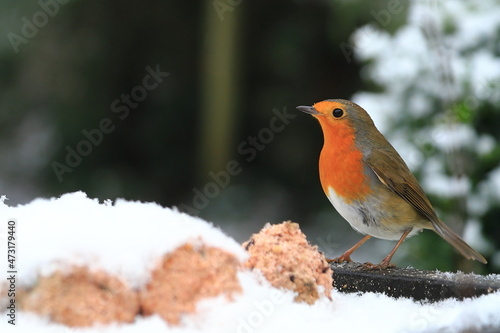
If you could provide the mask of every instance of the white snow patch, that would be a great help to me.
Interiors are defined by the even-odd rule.
[[[492,136],[486,134],[479,137],[476,144],[476,149],[480,155],[485,155],[489,153],[495,148],[496,144],[497,144],[495,140]]]
[[[436,145],[444,151],[448,152],[464,147],[469,147],[476,142],[476,137],[475,133],[471,127],[464,124],[445,124],[437,126],[431,131],[432,139]]]
[[[487,186],[487,191],[489,192],[493,199],[500,200],[500,167],[497,167],[497,168],[490,172],[485,183],[486,188]]]
[[[463,234],[463,239],[470,245],[477,250],[481,252],[485,252],[491,249],[490,248],[489,244],[482,234],[481,231],[481,225],[479,221],[475,219],[472,219],[465,223]]]
[[[141,286],[148,278],[148,271],[162,256],[187,242],[200,242],[220,248],[235,254],[240,259],[245,258],[246,254],[239,244],[211,224],[173,209],[165,208],[153,203],[130,202],[118,198],[112,207],[108,201],[101,205],[96,199],[89,199],[83,191],[63,195],[57,199],[37,199],[25,206],[9,207],[4,203],[0,203],[0,216],[7,218],[15,218],[18,231],[18,249],[19,279],[22,284],[29,285],[35,281],[37,274],[48,275],[57,269],[63,268],[61,262],[66,264],[85,265],[97,269],[102,269],[112,274],[120,276],[133,287]]]

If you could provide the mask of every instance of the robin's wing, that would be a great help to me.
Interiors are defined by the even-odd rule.
[[[419,184],[402,159],[396,151],[378,150],[367,159],[367,163],[378,178],[385,186],[411,204],[417,211],[430,220],[434,228],[435,232],[457,249],[462,255],[469,259],[474,259],[485,264],[487,263],[485,258],[466,243],[450,228],[443,222],[439,220],[431,204]],[[391,170],[390,175],[386,170]]]
[[[416,179],[408,168],[403,160],[398,153],[386,150],[378,150],[371,154],[366,162],[378,178],[386,187],[404,199],[409,203],[420,213],[429,219],[432,223],[437,223],[439,220],[430,202]],[[387,170],[391,170],[390,174]]]

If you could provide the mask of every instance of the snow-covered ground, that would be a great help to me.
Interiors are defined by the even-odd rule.
[[[223,249],[242,261],[248,256],[240,245],[210,223],[152,203],[129,202],[122,200],[100,202],[88,198],[82,191],[65,195],[56,199],[38,199],[24,206],[9,207],[7,199],[0,203],[1,228],[0,235],[3,262],[1,263],[3,274],[7,277],[6,241],[8,236],[8,221],[16,220],[16,263],[17,273],[16,288],[33,286],[39,275],[47,275],[70,264],[88,265],[118,276],[134,288],[141,288],[148,280],[148,274],[154,263],[164,254],[187,242],[199,242]],[[382,295],[369,293],[361,295],[343,294],[333,290],[330,300],[324,296],[312,305],[294,302],[294,292],[273,288],[259,273],[242,270],[237,276],[243,291],[229,300],[222,296],[198,302],[197,313],[184,315],[179,325],[170,325],[158,316],[139,317],[131,324],[117,324],[88,328],[71,328],[51,322],[46,318],[18,310],[16,314],[16,326],[9,324],[8,312],[3,308],[0,323],[0,332],[158,332],[162,331],[181,332],[310,332],[322,330],[346,332],[368,331],[375,328],[385,332],[422,332],[437,331],[456,332],[468,329],[482,330],[495,328],[500,331],[500,292],[465,301],[449,300],[433,304],[424,304],[407,299],[393,299]],[[2,308],[6,303],[1,300]]]

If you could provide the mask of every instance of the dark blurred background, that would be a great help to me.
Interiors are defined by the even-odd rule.
[[[349,98],[358,91],[379,91],[377,84],[360,75],[366,63],[354,59],[351,36],[357,28],[374,21],[374,13],[390,9],[394,1],[241,1],[235,0],[185,1],[55,1],[7,1],[0,5],[3,36],[0,42],[0,190],[9,198],[8,205],[24,204],[40,196],[49,197],[82,190],[91,198],[153,201],[165,206],[173,206],[213,222],[239,241],[244,241],[265,224],[291,220],[299,223],[311,242],[331,256],[338,255],[361,238],[341,219],[322,192],[318,177],[317,164],[323,138],[319,127],[314,119],[295,110],[296,105],[309,105],[327,98]],[[428,268],[498,271],[500,258],[484,266],[463,262],[445,242],[431,234],[410,239],[395,259],[399,264]],[[488,209],[491,228],[480,232],[489,235],[486,257],[491,261],[500,242],[499,208]],[[379,262],[393,246],[394,242],[371,240],[355,259]],[[408,2],[398,0],[398,10],[388,23],[377,27],[390,33],[407,23]],[[489,159],[490,166],[474,176],[480,179],[498,164],[498,152]],[[432,198],[443,214],[455,208],[446,206],[448,201]],[[498,116],[489,116],[498,123]]]

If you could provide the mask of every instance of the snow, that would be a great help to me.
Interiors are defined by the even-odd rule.
[[[500,186],[500,167],[498,167],[489,173],[488,177],[487,186],[488,190],[491,194],[491,196],[493,196],[498,200],[500,200],[500,190],[499,192]]]
[[[202,239],[205,244],[215,246],[236,254],[242,260],[246,255],[240,245],[212,225],[200,219],[151,203],[128,202],[118,198],[112,207],[108,201],[101,205],[96,199],[88,199],[85,193],[78,192],[64,195],[57,199],[37,199],[25,206],[9,207],[0,203],[0,216],[16,219],[20,235],[18,241],[20,280],[22,284],[30,285],[34,282],[37,272],[47,276],[60,267],[62,259],[66,263],[78,265],[87,265],[121,277],[133,287],[143,285],[147,279],[148,265],[154,264],[156,259],[187,242]]]
[[[431,134],[431,138],[434,142],[436,146],[440,148],[444,151],[448,151],[449,152],[454,151],[461,147],[467,147],[475,142],[475,133],[471,127],[464,124],[443,124],[435,126]]]
[[[323,296],[313,305],[293,302],[294,292],[273,288],[258,272],[243,271],[237,274],[243,291],[231,301],[223,297],[208,299],[199,302],[196,314],[185,315],[179,326],[169,325],[158,316],[140,317],[132,324],[101,326],[83,329],[68,328],[32,314],[21,312],[18,316],[16,328],[7,323],[5,312],[1,315],[0,332],[118,332],[163,331],[183,333],[202,332],[312,332],[322,330],[346,332],[368,331],[376,327],[383,328],[383,332],[425,332],[446,329],[450,331],[490,327],[500,328],[500,292],[462,301],[448,300],[433,304],[416,302],[410,299],[394,299],[381,294],[343,294],[334,290],[331,295],[332,301]],[[151,203],[132,202],[121,200],[100,202],[88,198],[83,192],[76,192],[54,199],[37,199],[25,206],[9,207],[7,201],[0,202],[1,226],[5,231],[7,219],[15,218],[18,226],[19,280],[28,285],[34,282],[36,273],[47,274],[54,269],[53,261],[62,260],[86,264],[120,274],[122,278],[138,287],[148,280],[141,272],[147,272],[146,262],[174,249],[186,241],[200,240],[207,244],[221,248],[234,254],[243,261],[246,256],[240,245],[206,221]]]

